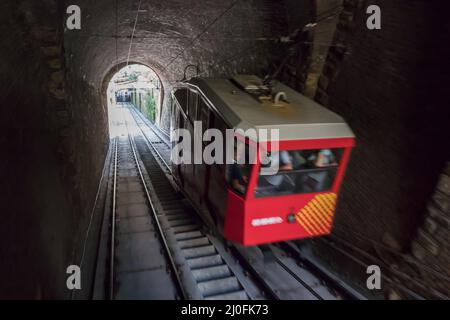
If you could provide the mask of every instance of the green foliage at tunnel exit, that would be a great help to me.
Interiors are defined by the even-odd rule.
[[[149,94],[148,94],[145,100],[146,102],[146,114],[148,118],[152,121],[155,121],[155,101],[153,97]]]

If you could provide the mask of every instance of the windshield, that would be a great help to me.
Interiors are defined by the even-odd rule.
[[[331,189],[337,172],[338,166],[344,149],[320,149],[318,150],[301,150],[272,152],[269,156],[269,162],[266,166],[262,165],[258,179],[258,184],[255,193],[255,197],[264,197],[295,194],[323,192]],[[268,168],[276,168],[275,172],[267,173],[262,172]]]

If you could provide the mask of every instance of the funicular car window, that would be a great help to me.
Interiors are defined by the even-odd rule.
[[[188,90],[186,89],[178,89],[175,93],[175,97],[179,105],[186,114],[187,111],[187,98]]]
[[[221,133],[222,137],[226,137],[226,132],[227,126],[225,122],[211,111],[208,112],[210,112],[210,116],[208,126],[208,128],[216,129],[217,130]],[[222,142],[222,146],[221,150],[218,150],[214,149],[211,153],[213,157],[216,157],[216,152],[220,152],[219,156],[218,161],[214,164],[221,173],[225,170],[226,158],[226,144]],[[212,137],[211,139],[212,141],[216,141],[216,137]],[[226,178],[225,174],[223,177]]]
[[[343,153],[343,149],[320,149],[318,150],[301,150],[273,152],[269,157],[269,163],[265,166],[262,165],[257,186],[255,190],[255,197],[265,197],[283,195],[313,193],[327,191],[331,189],[336,176],[337,170]],[[268,170],[263,174],[262,170],[264,168],[269,169],[273,168],[273,173]]]
[[[208,130],[208,123],[209,111],[208,107],[205,102],[200,96],[199,98],[197,108],[197,116],[196,120],[201,121],[202,123],[202,132],[203,134],[207,128]]]
[[[196,121],[197,107],[198,95],[196,92],[190,91],[189,90],[188,107],[188,116],[191,121],[192,122]]]

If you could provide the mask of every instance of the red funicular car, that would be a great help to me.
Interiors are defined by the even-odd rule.
[[[237,133],[236,138],[240,141],[232,154],[237,163],[225,164],[225,159],[212,164],[172,164],[172,172],[180,187],[209,223],[213,223],[226,239],[244,245],[255,245],[330,234],[339,191],[351,151],[355,144],[355,138],[350,128],[340,116],[281,83],[268,87],[257,77],[244,75],[229,79],[209,79],[195,78],[173,92],[173,102],[171,129],[187,129],[194,135],[195,121],[201,121],[203,133],[209,128],[216,128],[225,134],[226,129],[241,128],[246,131],[252,129],[258,133],[264,130],[277,129],[279,143],[271,144],[271,135],[266,140]],[[239,163],[238,158],[255,156],[253,163]],[[179,139],[172,139],[173,144],[180,143]],[[209,143],[203,141],[203,148]],[[271,168],[279,168],[271,173]],[[260,153],[262,147],[266,152]]]

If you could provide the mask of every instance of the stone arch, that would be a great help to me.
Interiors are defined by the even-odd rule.
[[[155,68],[152,64],[134,61],[129,61],[128,63],[126,61],[116,64],[107,71],[104,76],[100,87],[101,101],[102,107],[106,112],[107,108],[106,93],[109,83],[115,74],[128,65],[141,65],[146,67],[153,71],[158,78],[161,84],[161,97],[159,105],[157,108],[159,108],[159,117],[158,121],[154,121],[160,126],[165,127],[165,123],[161,123],[161,117],[164,107],[169,105],[167,100],[169,95],[165,92],[170,92],[170,88],[169,90],[166,89],[170,84],[167,79],[163,72],[161,72],[159,68]]]

